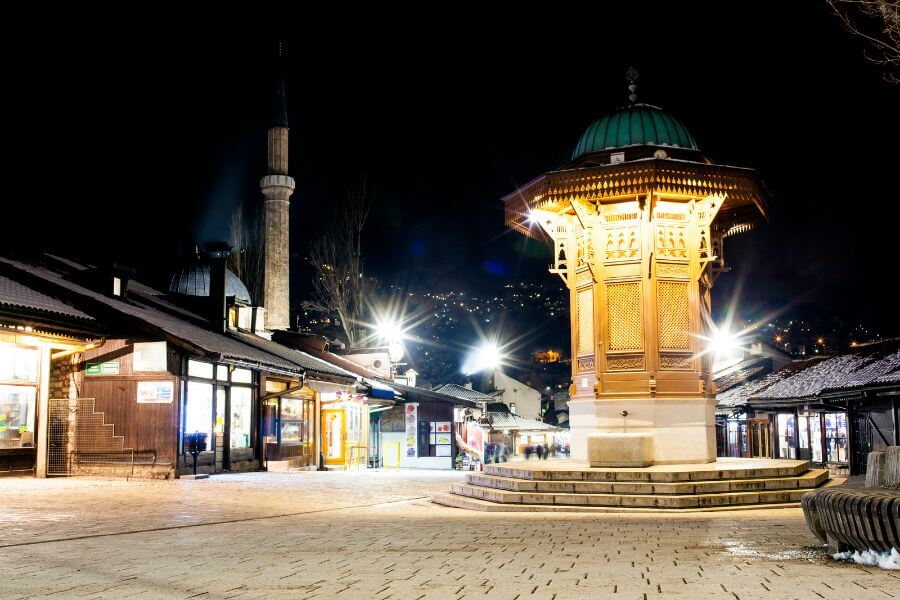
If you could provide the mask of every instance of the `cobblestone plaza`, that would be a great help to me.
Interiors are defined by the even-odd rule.
[[[459,472],[364,472],[221,475],[204,481],[146,481],[7,478],[0,481],[0,503],[6,534],[0,544],[0,592],[4,598],[333,598],[654,598],[890,598],[900,595],[900,573],[832,561],[807,529],[800,508],[685,513],[553,514],[488,514],[432,505],[425,496],[463,478]]]

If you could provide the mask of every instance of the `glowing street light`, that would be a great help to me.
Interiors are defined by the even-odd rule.
[[[723,355],[737,349],[739,345],[736,337],[727,330],[720,330],[715,332],[709,342],[709,351],[714,355]]]
[[[392,363],[397,363],[401,361],[405,353],[405,349],[403,344],[404,332],[400,322],[393,319],[383,319],[376,323],[375,331],[379,341],[386,343],[388,350],[389,358]]]
[[[390,345],[393,342],[398,342],[402,340],[403,336],[403,332],[401,324],[397,321],[393,319],[386,319],[377,322],[375,329],[379,340],[386,342]]]
[[[467,357],[464,362],[462,370],[466,375],[471,375],[475,373],[492,371],[501,366],[505,358],[504,354],[498,345],[490,341],[483,341],[481,345],[475,348]]]
[[[476,365],[481,366],[481,370],[493,370],[501,365],[503,356],[499,348],[494,343],[486,343],[477,349],[475,356]]]

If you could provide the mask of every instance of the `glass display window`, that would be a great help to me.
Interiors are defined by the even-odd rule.
[[[200,362],[202,361],[188,360],[188,376],[209,379],[213,379],[214,365],[210,363]]]
[[[251,434],[252,404],[252,388],[234,387],[231,390],[231,412],[230,435],[230,446],[233,448],[246,448],[250,447]]]
[[[827,462],[832,463],[848,463],[847,435],[847,424],[846,413],[842,412],[824,413],[825,429],[825,449]]]
[[[34,442],[35,404],[36,396],[36,386],[0,385],[0,448],[32,447]]]
[[[795,435],[795,419],[793,414],[783,413],[779,413],[776,418],[777,429],[778,457],[782,458],[797,459]]]
[[[231,374],[231,381],[234,383],[245,383],[247,384],[252,383],[252,371],[248,369],[235,368]]]
[[[28,348],[5,343],[0,345],[0,382],[17,383],[37,383],[39,367],[39,351],[34,348]]]
[[[207,434],[206,445],[206,450],[211,449],[213,441],[213,385],[208,383],[190,381],[187,385],[187,394],[185,408],[185,416],[184,433],[202,432]]]

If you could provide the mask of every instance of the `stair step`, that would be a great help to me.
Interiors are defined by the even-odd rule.
[[[812,469],[804,473],[796,476],[769,478],[735,479],[726,479],[715,481],[674,482],[672,483],[654,482],[581,481],[573,480],[563,480],[553,481],[522,479],[479,473],[470,473],[466,475],[466,484],[506,491],[517,492],[596,494],[649,494],[672,495],[710,494],[736,492],[771,491],[793,489],[808,489],[817,487],[828,479],[828,471],[824,469]]]
[[[503,490],[468,484],[451,484],[450,489],[452,494],[503,504],[587,506],[642,508],[691,508],[766,503],[798,502],[808,488],[763,491],[675,494],[573,493],[519,492]]]
[[[671,512],[672,508],[652,508],[609,506],[510,504],[500,504],[479,499],[442,492],[429,494],[431,501],[437,504],[461,509],[488,512],[554,512],[567,513],[573,512],[586,513],[656,513]],[[781,502],[776,504],[755,504],[711,506],[678,509],[679,513],[687,512],[691,513],[696,512],[751,510],[778,508],[791,508],[800,506],[799,502]]]
[[[646,468],[592,468],[584,464],[573,463],[565,464],[543,463],[495,464],[485,465],[484,474],[526,480],[545,481],[636,482],[667,483],[707,481],[717,481],[729,479],[767,479],[799,476],[811,469],[809,461],[773,459],[721,459],[715,463],[671,466],[662,465]]]

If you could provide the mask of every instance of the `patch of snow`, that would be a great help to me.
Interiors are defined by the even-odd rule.
[[[839,560],[851,560],[860,565],[873,566],[877,566],[883,569],[894,570],[900,570],[900,553],[896,548],[892,548],[890,552],[879,552],[872,550],[868,550],[862,553],[855,551],[850,551],[833,554],[833,558]]]

